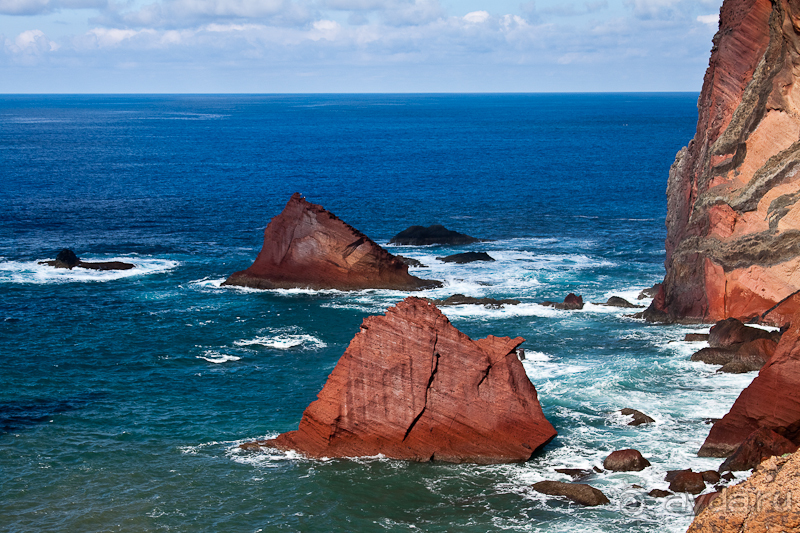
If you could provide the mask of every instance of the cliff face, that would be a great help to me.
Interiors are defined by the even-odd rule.
[[[800,0],[725,0],[721,9],[720,22],[699,102],[699,119],[695,138],[678,154],[669,174],[665,281],[646,316],[650,319],[716,321],[730,317],[747,319],[760,314],[800,288],[800,133]]]
[[[356,290],[369,288],[405,290],[416,290],[440,286],[440,282],[420,279],[408,274],[408,266],[360,232],[320,206],[306,201],[299,193],[295,193],[280,214],[271,220],[264,233],[264,244],[254,263],[248,269],[234,273],[226,280],[225,285],[237,285],[261,289],[294,288]]]
[[[421,299],[407,298],[381,316],[368,317],[333,370],[318,397],[305,411],[298,430],[258,444],[296,451],[310,457],[348,457],[384,455],[391,458],[421,461],[438,460],[451,462],[498,463],[524,461],[557,434],[543,415],[536,392],[516,354],[516,349],[524,339],[490,337],[474,341],[456,329],[436,307]]]

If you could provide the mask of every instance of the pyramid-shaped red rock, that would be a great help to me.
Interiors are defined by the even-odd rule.
[[[455,328],[435,306],[421,299],[410,297],[389,309],[385,315],[368,317],[331,374],[318,397],[305,411],[298,430],[258,444],[296,451],[311,457],[347,457],[383,455],[392,458],[421,461],[438,460],[450,462],[499,463],[525,461],[557,434],[544,416],[535,389],[516,354],[516,349],[525,339],[492,336],[474,341]]]
[[[355,290],[370,288],[404,290],[416,290],[440,286],[440,282],[420,279],[408,274],[408,266],[363,234],[320,206],[307,202],[299,193],[295,193],[280,214],[271,220],[264,233],[264,244],[253,265],[243,271],[236,272],[229,277],[224,284],[263,289],[295,288]]]

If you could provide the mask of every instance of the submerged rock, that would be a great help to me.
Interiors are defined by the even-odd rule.
[[[564,468],[556,468],[555,472],[563,474],[570,476],[574,480],[578,480],[583,479],[589,477],[594,474],[593,470],[580,469]]]
[[[372,456],[380,454],[390,458],[424,461],[470,462],[487,464],[525,461],[555,436],[556,431],[543,415],[536,392],[516,354],[516,349],[524,339],[490,337],[474,341],[456,329],[436,307],[421,299],[410,297],[388,310],[385,315],[368,317],[333,370],[318,397],[304,412],[299,428],[264,443],[282,450],[294,450],[312,458]]]
[[[636,305],[620,297],[616,296],[611,296],[606,303],[600,305],[623,308],[642,308],[645,306]]]
[[[555,481],[542,481],[532,485],[532,488],[537,492],[548,495],[555,496],[562,496],[582,505],[587,506],[593,506],[604,505],[610,503],[607,497],[599,490],[586,484],[570,483]]]
[[[642,412],[634,409],[629,408],[625,408],[619,411],[623,416],[632,416],[633,420],[627,424],[630,426],[637,426],[645,424],[654,423],[655,420]]]
[[[483,261],[492,262],[496,260],[487,253],[485,252],[466,252],[464,253],[455,254],[443,257],[436,257],[437,260],[447,263],[464,264],[474,262]]]
[[[417,290],[441,286],[441,282],[420,279],[409,274],[407,265],[389,253],[363,234],[320,206],[307,202],[299,193],[295,193],[280,214],[271,220],[264,233],[264,244],[253,264],[245,270],[233,273],[222,285],[236,285],[260,289],[297,288],[353,290],[370,289]]]
[[[390,241],[391,244],[420,246],[431,245],[459,245],[472,244],[481,241],[478,239],[455,231],[449,230],[441,225],[432,225],[428,227],[418,226],[412,226],[395,235]]]

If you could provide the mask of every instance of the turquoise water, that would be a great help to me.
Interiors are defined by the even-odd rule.
[[[719,462],[694,456],[709,428],[704,419],[722,416],[754,375],[716,375],[713,368],[687,359],[701,345],[681,342],[685,333],[703,328],[651,326],[625,316],[631,312],[590,304],[581,311],[558,311],[535,304],[574,292],[595,303],[617,294],[631,300],[662,277],[666,176],[675,154],[694,134],[697,94],[617,94],[609,95],[107,96],[1,96],[0,101],[0,464],[0,514],[4,531],[20,531],[683,531],[691,520],[684,501],[652,501],[631,485],[664,489],[663,472],[675,468],[715,469]],[[392,250],[428,264],[414,275],[445,281],[445,287],[423,293],[436,299],[454,294],[518,298],[524,303],[497,310],[466,306],[443,309],[455,326],[476,339],[489,334],[526,337],[526,369],[559,436],[528,464],[492,466],[405,463],[377,458],[311,461],[287,453],[240,453],[237,444],[294,429],[365,317],[382,312],[409,294],[391,291],[258,291],[219,287],[228,274],[250,265],[261,246],[263,228],[297,190]],[[598,467],[611,450],[634,447],[654,464],[642,473],[599,473],[586,481],[606,492],[612,505],[586,509],[532,492],[529,485],[543,479],[568,479],[553,469]],[[435,223],[492,241],[475,247],[392,247],[387,240],[409,225]],[[36,264],[64,247],[73,248],[84,260],[125,260],[138,266],[126,272],[56,271]],[[476,249],[490,253],[497,262],[459,265],[441,263],[434,257]],[[640,408],[657,422],[633,429],[612,412],[624,407]]]

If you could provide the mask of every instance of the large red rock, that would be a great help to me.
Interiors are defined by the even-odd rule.
[[[799,448],[795,444],[771,430],[766,428],[760,428],[747,437],[734,453],[727,458],[719,468],[720,472],[731,471],[742,471],[754,468],[764,460],[772,456],[795,452]]]
[[[416,278],[408,273],[408,266],[360,232],[320,206],[306,201],[299,193],[295,193],[280,214],[271,220],[264,233],[264,244],[253,265],[243,271],[234,272],[223,285],[235,285],[261,289],[296,288],[355,290],[373,288],[379,289],[416,290],[441,286],[440,282]]]
[[[425,461],[438,460],[450,462],[497,463],[525,461],[555,436],[556,431],[543,415],[536,392],[516,354],[516,349],[525,339],[492,336],[475,341],[456,329],[435,306],[421,299],[410,297],[388,310],[385,315],[368,317],[333,370],[318,397],[305,411],[298,429],[257,444],[297,451],[312,458],[370,456],[381,454],[391,458]]]
[[[677,156],[669,174],[665,280],[645,316],[652,320],[713,322],[733,316],[743,320],[758,316],[800,288],[800,171],[800,68],[800,0],[725,0],[721,8],[719,26],[698,105],[699,113],[696,136]]]
[[[700,456],[726,457],[732,454],[747,437],[760,428],[772,430],[796,444],[800,443],[800,318],[783,335],[773,355],[760,371],[758,375],[753,381],[740,395],[729,412],[720,420],[715,423],[699,452]]]

